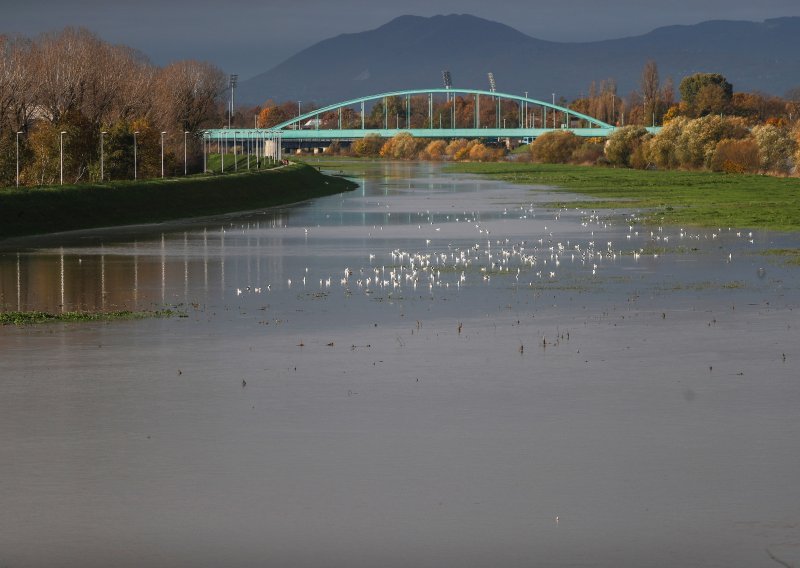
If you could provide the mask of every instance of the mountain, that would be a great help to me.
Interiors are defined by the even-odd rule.
[[[734,86],[735,91],[758,91],[781,95],[800,84],[800,17],[777,18],[759,22],[735,21],[711,21],[689,26],[667,26],[641,36],[582,43],[564,43],[534,39],[509,26],[468,15],[442,15],[433,17],[401,16],[374,30],[337,36],[320,42],[300,52],[270,70],[241,83],[236,99],[244,103],[259,104],[270,98],[276,101],[295,100],[325,104],[400,89],[442,87],[441,70],[450,70],[454,87],[488,89],[487,72],[493,72],[500,92],[523,94],[526,90],[532,98],[550,100],[552,93],[570,99],[587,92],[591,82],[614,78],[622,95],[637,88],[642,68],[648,59],[656,60],[662,81],[671,76],[677,86],[684,76],[697,72],[721,72]]]

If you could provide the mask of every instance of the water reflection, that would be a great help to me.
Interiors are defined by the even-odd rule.
[[[631,214],[627,223],[610,223],[592,211],[540,209],[524,189],[473,179],[441,176],[437,165],[386,164],[365,171],[359,191],[278,210],[251,213],[208,222],[197,221],[182,225],[87,232],[32,240],[41,247],[0,252],[0,305],[2,309],[58,311],[140,309],[179,304],[219,304],[229,296],[261,290],[269,292],[339,288],[348,293],[370,293],[377,289],[397,292],[472,287],[526,288],[537,290],[596,289],[623,297],[641,284],[631,277],[655,275],[664,287],[680,287],[695,280],[698,263],[714,263],[719,284],[707,286],[710,291],[727,282],[733,287],[749,285],[754,269],[746,260],[751,252],[782,238],[729,229],[702,231],[642,227]],[[759,274],[762,287],[772,283]],[[341,278],[343,271],[350,271],[354,277]],[[63,244],[47,246],[61,239]]]
[[[772,561],[765,551],[796,565],[791,530],[798,525],[797,382],[796,268],[776,262],[764,267],[763,248],[790,248],[793,235],[641,226],[633,213],[622,223],[589,211],[541,208],[553,195],[440,173],[435,165],[382,164],[365,173],[361,190],[283,209],[177,224],[62,235],[0,250],[0,299],[3,309],[137,309],[182,304],[188,317],[97,324],[0,327],[0,429],[6,442],[0,446],[0,565],[78,567],[319,565],[336,555],[341,566],[716,566],[758,566]]]

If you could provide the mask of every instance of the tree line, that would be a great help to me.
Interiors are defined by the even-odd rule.
[[[183,60],[159,68],[130,47],[110,44],[84,28],[68,28],[33,38],[0,36],[0,186],[13,186],[19,178],[20,185],[39,186],[60,183],[74,183],[156,177],[170,175],[202,171],[202,129],[222,127],[230,118],[233,127],[270,127],[320,107],[289,101],[235,109],[232,117],[227,117],[227,77],[216,67],[203,61]],[[570,102],[562,98],[555,103],[619,127],[608,141],[580,139],[565,131],[550,132],[535,140],[528,151],[515,158],[547,162],[588,163],[647,168],[704,168],[729,172],[792,173],[800,163],[800,87],[782,98],[761,93],[740,93],[719,73],[698,73],[682,79],[676,95],[672,80],[661,81],[656,63],[650,60],[643,68],[638,89],[621,97],[613,78],[589,85],[588,93]],[[366,109],[364,117],[352,108],[320,113],[318,128],[422,128],[490,126],[550,127],[567,122],[563,113],[525,108],[524,117],[517,102],[484,95],[477,97],[452,94],[429,101],[427,96],[387,97]],[[403,135],[389,141],[372,137],[354,142],[349,148],[334,142],[329,151],[404,159],[499,160],[508,157],[502,149],[481,141],[422,141]],[[658,135],[649,134],[643,126],[664,126]]]
[[[99,181],[102,168],[104,180],[133,179],[135,167],[140,178],[161,176],[162,132],[165,175],[201,169],[202,147],[198,133],[202,128],[221,125],[225,113],[222,98],[227,87],[224,72],[209,63],[191,60],[177,61],[163,67],[154,66],[140,53],[128,47],[108,43],[86,29],[68,28],[34,38],[0,36],[0,186],[15,185],[18,162],[20,185],[48,185],[59,183],[63,166],[64,183]]]
[[[800,172],[800,87],[781,97],[759,93],[735,92],[733,86],[723,75],[716,73],[697,73],[683,78],[678,87],[680,99],[676,100],[672,79],[661,82],[656,62],[648,61],[642,71],[639,89],[622,98],[617,95],[615,82],[611,79],[590,85],[588,94],[569,103],[561,100],[561,105],[618,126],[609,139],[584,139],[564,130],[549,132],[537,138],[525,153],[517,154],[514,159],[526,159],[546,163],[569,163],[607,165],[619,167],[671,169],[704,169],[732,173],[759,173],[785,175]],[[487,161],[507,159],[507,152],[477,140],[431,141],[416,140],[406,133],[387,140],[372,136],[355,142],[348,148],[335,143],[327,150],[332,153],[401,159],[455,160]],[[427,96],[410,98],[410,114],[403,99],[395,97],[377,103],[364,119],[366,128],[383,128],[388,117],[394,117],[400,127],[427,128],[430,122]],[[474,97],[468,96],[434,104],[434,129],[442,115],[445,128],[451,126],[454,117],[456,126],[471,126],[474,119]],[[480,99],[480,125],[497,124],[498,119],[509,121],[515,127],[520,124],[519,105],[511,100],[496,106],[488,96]],[[260,125],[269,126],[292,118],[297,111],[288,105],[275,105],[267,102],[258,117]],[[360,116],[346,108],[342,127],[361,127]],[[321,115],[321,128],[334,126],[339,117],[336,112]],[[542,127],[543,114],[522,118],[532,128]],[[662,126],[659,134],[651,134],[644,126]],[[559,115],[546,125],[563,123],[565,119]],[[313,111],[312,104],[302,112]]]

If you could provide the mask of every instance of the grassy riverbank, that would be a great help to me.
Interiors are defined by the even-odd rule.
[[[310,166],[295,164],[273,170],[245,172],[221,175],[202,175],[168,179],[156,179],[41,188],[12,188],[0,189],[0,238],[57,232],[70,230],[158,222],[182,218],[204,216],[283,205],[354,189],[357,185],[343,178],[326,176]]]
[[[447,171],[484,174],[494,178],[519,183],[553,186],[560,190],[591,196],[592,201],[563,200],[564,205],[597,209],[621,208],[641,210],[648,222],[665,224],[722,227],[756,228],[784,231],[800,231],[800,179],[767,176],[678,171],[648,171],[567,165],[519,163],[467,163],[448,166]]]

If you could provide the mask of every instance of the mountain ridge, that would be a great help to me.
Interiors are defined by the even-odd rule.
[[[790,16],[755,22],[740,20],[710,20],[692,25],[666,25],[641,35],[586,42],[557,42],[533,38],[508,25],[465,14],[426,16],[402,15],[372,30],[338,35],[321,41],[297,53],[267,71],[241,83],[237,93],[239,102],[258,105],[269,99],[329,103],[395,90],[441,86],[441,70],[450,69],[455,87],[487,88],[487,72],[494,72],[499,92],[518,93],[528,91],[531,97],[549,99],[553,92],[570,100],[586,92],[593,81],[616,79],[620,95],[637,88],[642,67],[649,58],[657,62],[662,80],[671,77],[677,85],[684,76],[697,72],[719,72],[726,76],[737,91],[758,91],[780,95],[800,84],[800,17]]]

